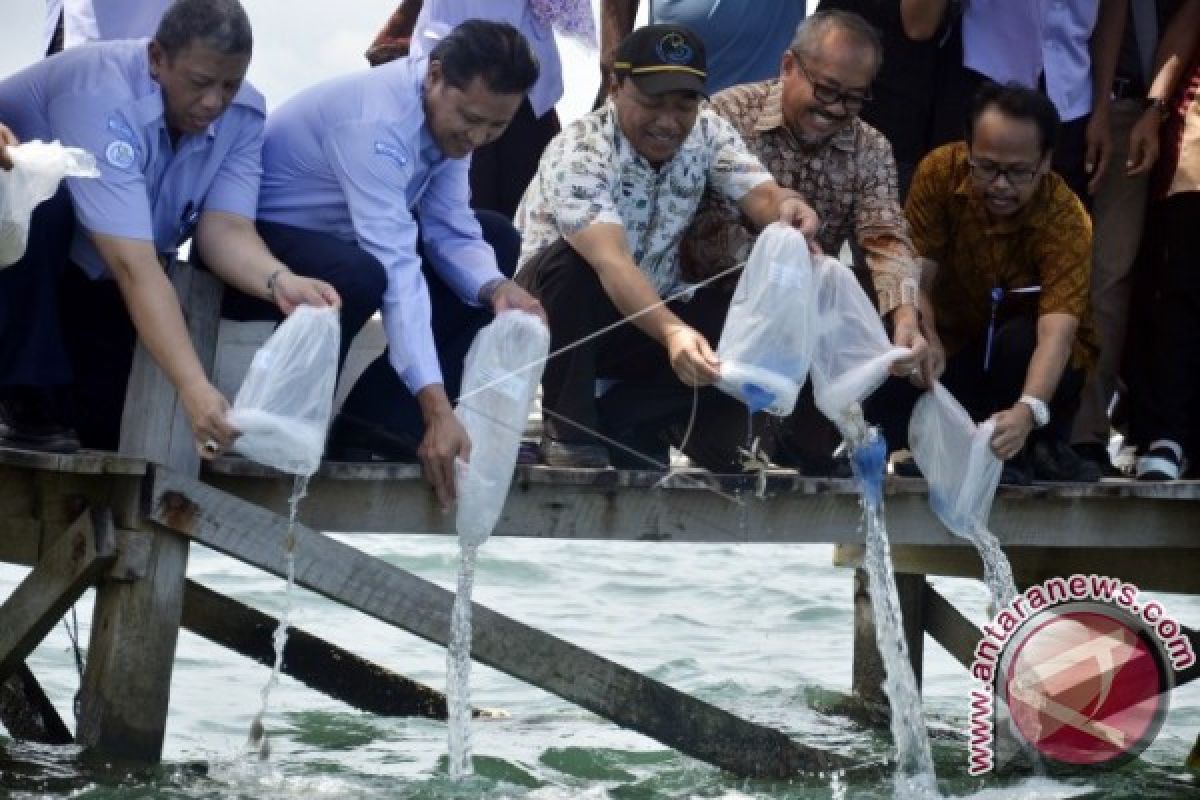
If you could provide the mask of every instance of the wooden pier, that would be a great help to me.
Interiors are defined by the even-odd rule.
[[[282,577],[291,478],[235,457],[200,466],[174,392],[141,350],[131,380],[120,454],[88,452],[64,456],[0,449],[0,560],[33,568],[0,608],[0,721],[17,737],[62,744],[73,736],[24,665],[27,657],[71,604],[90,586],[98,590],[74,739],[104,757],[154,761],[162,754],[176,638],[182,625],[248,658],[269,659],[269,633],[278,622],[186,579],[187,552],[193,542]],[[616,471],[520,467],[496,536],[680,542],[833,543],[836,564],[856,568],[862,555],[859,496],[851,481],[805,478],[788,471],[770,472],[764,485],[749,477]],[[743,776],[781,778],[848,767],[846,760],[707,703],[476,603],[472,653],[475,659],[699,759]],[[1000,490],[990,521],[1012,563],[1019,585],[1078,572],[1117,576],[1149,591],[1200,593],[1200,485],[1116,483]],[[321,531],[453,533],[453,516],[441,512],[415,466],[326,463],[311,482],[295,533],[296,583],[350,608],[444,646],[449,638],[451,593],[326,535]],[[912,479],[887,480],[887,516],[910,647],[919,676],[924,632],[966,665],[980,634],[924,577],[928,575],[980,576],[978,557],[970,544],[947,533],[930,512],[924,482]],[[303,632],[291,632],[284,671],[356,707],[384,714],[445,716],[445,697],[400,675],[404,665],[374,665]],[[202,358],[212,366],[217,351],[219,294],[211,280],[184,267],[173,275]],[[854,689],[868,703],[879,702],[881,677],[865,585],[857,582]],[[1180,676],[1180,683],[1197,677],[1196,668]]]

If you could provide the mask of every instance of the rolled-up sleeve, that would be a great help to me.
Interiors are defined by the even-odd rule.
[[[63,145],[79,147],[95,155],[100,174],[98,179],[69,178],[67,183],[79,223],[90,233],[137,240],[154,241],[153,220],[144,172],[148,157],[145,145],[134,132],[134,127],[114,110],[112,101],[100,96],[63,94],[53,99],[49,106],[50,126]]]
[[[898,202],[898,186],[895,164],[890,145],[880,137],[865,144],[858,156],[860,181],[856,194],[855,233],[871,275],[878,299],[880,315],[887,314],[905,301],[915,301],[915,290],[920,278],[920,268],[916,261],[904,214]],[[912,284],[912,296],[905,297],[904,285]]]
[[[489,281],[503,277],[497,266],[494,251],[483,239],[479,223],[470,205],[468,174],[469,162],[466,158],[450,161],[437,169],[420,200],[421,236],[428,256],[435,270],[463,302],[469,305],[477,305],[480,288]]]
[[[561,135],[549,146],[555,149],[544,157],[543,164],[558,164],[556,169],[540,169],[535,179],[539,181],[544,206],[539,210],[553,215],[553,223],[561,236],[571,236],[595,224],[609,224],[624,225],[613,198],[612,186],[614,167],[608,160],[610,155],[589,141],[571,141]],[[565,152],[568,145],[573,145],[573,153]]]
[[[256,113],[238,110],[237,114],[228,112],[228,118],[221,123],[237,126],[236,134],[229,151],[225,155],[209,189],[204,204],[205,210],[228,212],[251,220],[255,219],[262,172],[261,152],[263,143],[264,119]]]
[[[441,382],[442,378],[432,331],[429,293],[416,252],[417,224],[407,207],[403,188],[413,177],[415,156],[381,129],[372,125],[348,124],[330,131],[323,145],[332,168],[344,192],[358,244],[383,264],[388,278],[381,309],[391,363],[407,387],[414,393],[430,384]]]

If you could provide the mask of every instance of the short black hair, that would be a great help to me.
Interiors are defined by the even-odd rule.
[[[239,55],[248,54],[252,51],[253,39],[249,18],[238,0],[175,0],[163,14],[154,38],[168,57],[172,58],[196,41],[224,55]]]
[[[540,67],[525,37],[513,26],[506,23],[470,18],[459,25],[437,43],[430,54],[429,59],[440,63],[442,76],[447,84],[458,89],[465,89],[475,77],[480,77],[489,91],[500,94],[525,94],[538,79]]]
[[[1043,156],[1056,147],[1060,124],[1060,117],[1053,103],[1040,92],[1014,83],[1000,84],[986,80],[974,97],[965,133],[968,146],[972,143],[974,131],[979,119],[986,110],[995,108],[1011,118],[1033,121],[1038,129],[1041,152]]]

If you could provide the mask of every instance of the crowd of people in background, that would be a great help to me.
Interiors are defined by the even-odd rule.
[[[548,321],[554,353],[544,372],[539,460],[554,467],[662,466],[675,446],[703,468],[730,473],[746,466],[747,409],[713,387],[720,366],[714,351],[742,264],[761,229],[774,221],[799,227],[815,250],[849,256],[893,343],[911,350],[865,406],[891,443],[896,474],[917,474],[905,451],[908,418],[918,395],[940,380],[977,420],[994,420],[993,447],[1009,484],[1122,477],[1109,452],[1115,430],[1136,448],[1135,478],[1176,481],[1200,455],[1200,254],[1190,236],[1200,222],[1200,0],[825,0],[807,17],[803,0],[649,0],[649,24],[635,29],[639,0],[603,0],[597,29],[590,0],[403,0],[365,52],[371,68],[306,89],[267,115],[262,97],[243,79],[253,50],[249,21],[237,0],[157,0],[135,4],[62,0],[48,3],[47,59],[0,80],[0,168],[11,168],[5,149],[29,138],[54,139],[95,152],[102,177],[74,180],[36,211],[24,260],[0,273],[0,444],[63,451],[115,447],[133,347],[139,337],[178,389],[203,456],[222,453],[237,435],[223,418],[227,403],[201,369],[163,267],[192,238],[192,261],[226,282],[225,316],[277,320],[302,303],[340,307],[344,358],[353,335],[380,311],[389,348],[356,383],[331,430],[328,457],[351,460],[419,460],[442,501],[453,499],[454,459],[469,456],[470,443],[452,411],[467,347],[495,311],[520,308]],[[843,476],[836,431],[805,392],[790,418],[751,417],[759,458],[809,474]],[[563,126],[554,109],[566,90],[556,35],[593,39],[601,78],[594,111]]]

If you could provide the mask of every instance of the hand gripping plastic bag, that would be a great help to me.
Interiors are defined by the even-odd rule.
[[[929,485],[930,505],[936,515],[950,531],[961,537],[970,538],[976,531],[986,530],[988,517],[1003,466],[990,447],[995,425],[989,420],[977,426],[956,399],[939,383],[935,383],[931,391],[924,393],[916,403],[909,423],[909,444],[915,461]]]
[[[0,269],[10,266],[20,260],[25,253],[32,213],[37,206],[54,195],[64,177],[80,177],[93,178],[99,176],[94,156],[82,149],[63,146],[57,142],[46,143],[39,140],[33,140],[6,149],[14,165],[11,171],[0,170]]]
[[[800,389],[807,377],[813,345],[815,326],[812,314],[813,275],[808,246],[803,235],[793,228],[776,223],[767,227],[758,238],[738,283],[717,349],[721,364],[721,374],[717,387],[744,402],[753,412],[763,410],[778,416],[787,416],[792,412]]]
[[[234,449],[252,460],[295,475],[311,476],[319,467],[331,414],[337,374],[340,334],[339,313],[336,309],[300,306],[283,322],[256,353],[228,417],[229,424],[242,433],[234,442]]]
[[[546,326],[537,316],[514,310],[501,312],[494,321],[479,332],[466,357],[460,398],[455,412],[471,440],[469,462],[457,461],[457,503],[456,528],[462,544],[478,546],[489,537],[499,518],[512,481],[520,441],[541,377],[551,338]]]
[[[866,295],[853,272],[835,259],[823,255],[815,260],[815,342],[810,369],[816,406],[841,429],[840,421],[884,382],[894,362],[912,353],[908,348],[892,347],[878,313]]]

